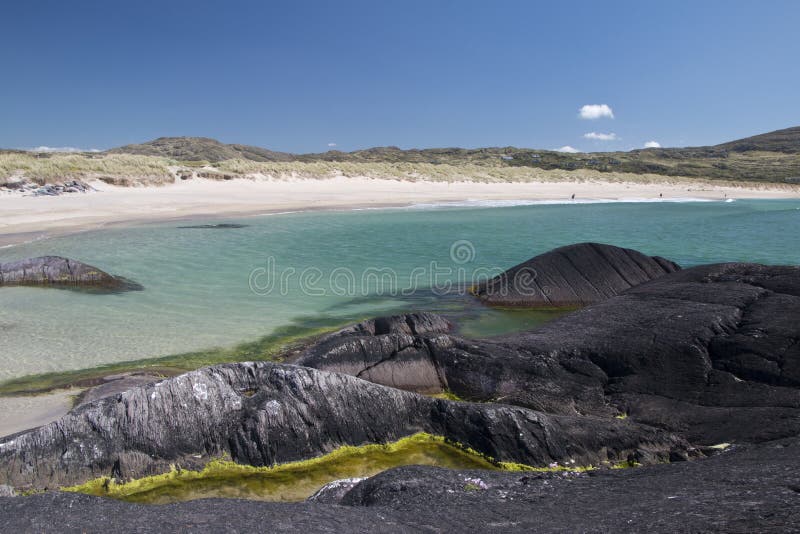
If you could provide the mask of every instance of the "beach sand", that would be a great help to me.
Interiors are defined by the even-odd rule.
[[[81,393],[81,389],[70,389],[52,392],[45,395],[12,397],[0,397],[0,437],[5,436],[40,426],[58,419],[67,413],[72,407],[74,397]]]
[[[569,201],[574,193],[576,201],[660,199],[675,199],[800,198],[800,188],[785,186],[739,188],[700,182],[650,183],[585,181],[555,182],[504,182],[500,183],[419,181],[376,179],[364,177],[337,177],[322,179],[238,179],[227,181],[196,179],[159,187],[117,187],[98,182],[93,184],[99,191],[85,194],[70,194],[54,197],[37,197],[8,194],[0,196],[0,247],[59,234],[95,229],[110,225],[198,217],[216,217],[305,210],[401,206],[422,203],[473,200],[556,200]]]

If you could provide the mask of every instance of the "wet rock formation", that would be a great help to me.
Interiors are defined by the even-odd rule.
[[[392,469],[369,479],[332,482],[305,503],[287,504],[216,500],[147,507],[59,493],[0,499],[0,523],[17,530],[62,530],[73,524],[85,531],[106,515],[126,529],[140,524],[206,528],[234,523],[239,530],[292,528],[310,531],[529,531],[533,530],[672,531],[676,530],[771,531],[799,522],[800,461],[800,267],[729,263],[680,270],[669,261],[601,245],[581,245],[555,251],[537,264],[562,293],[548,293],[549,302],[594,303],[531,331],[480,340],[460,338],[446,318],[420,313],[367,320],[328,335],[299,351],[293,365],[261,362],[218,365],[118,393],[111,386],[62,419],[37,429],[0,439],[0,483],[20,488],[53,488],[103,476],[125,479],[164,472],[173,464],[195,470],[223,454],[240,463],[261,466],[320,456],[342,445],[389,442],[421,431],[443,436],[498,460],[542,466],[551,462],[602,465],[607,461],[634,460],[650,467],[582,473],[511,473],[443,470],[429,466]],[[449,393],[472,403],[429,397],[417,393]]]
[[[344,333],[330,336],[305,350],[296,361],[300,365],[349,374],[389,386],[430,393],[448,391],[468,400],[500,402],[555,414],[629,417],[639,422],[679,433],[694,443],[706,445],[730,441],[763,441],[800,434],[800,267],[773,267],[751,264],[721,264],[693,268],[670,274],[568,315],[532,331],[488,340],[471,340],[448,334],[446,323],[425,314],[383,321],[398,326],[376,331],[356,326]],[[421,332],[403,325],[419,321],[434,326]]]
[[[90,288],[104,290],[132,290],[141,289],[140,285],[124,278],[111,275],[97,268],[75,260],[56,256],[43,256],[0,264],[0,286],[45,286]]]
[[[579,465],[630,460],[646,462],[686,456],[688,444],[665,432],[627,421],[546,414],[508,405],[463,403],[437,399],[376,385],[350,376],[289,365],[262,362],[223,365],[206,368],[91,403],[46,426],[0,440],[0,480],[16,487],[36,488],[66,486],[103,476],[127,479],[169,471],[171,463],[194,469],[224,454],[239,463],[260,466],[316,457],[340,446],[392,441],[422,431],[443,436],[498,460],[537,465],[574,461]]]
[[[698,461],[647,466],[635,469],[607,470],[578,475],[570,473],[513,473],[449,470],[432,467],[411,466],[393,469],[352,485],[345,483],[343,493],[330,492],[325,499],[298,503],[277,503],[224,499],[211,499],[154,506],[129,503],[80,494],[49,492],[28,497],[0,498],[0,522],[8,532],[81,532],[220,531],[371,532],[666,532],[785,532],[800,523],[800,509],[797,505],[800,475],[800,440],[793,439],[740,448]]]
[[[596,243],[581,243],[558,248],[535,257],[506,271],[498,276],[475,286],[472,290],[475,295],[488,304],[512,306],[549,307],[582,306],[604,300],[632,287],[681,269],[678,265],[661,257],[651,257],[634,250]]]

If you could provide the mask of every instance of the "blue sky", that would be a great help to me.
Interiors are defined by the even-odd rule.
[[[295,152],[307,152],[395,145],[405,148],[445,146],[520,146],[550,149],[568,145],[585,151],[639,148],[651,140],[667,147],[710,144],[800,124],[800,1],[543,2],[465,1],[266,2],[140,1],[26,1],[3,3],[0,27],[0,147],[70,146],[102,149],[162,136],[195,135]],[[615,118],[582,119],[578,114],[583,105],[609,105]],[[592,132],[616,137],[610,140],[585,138]]]

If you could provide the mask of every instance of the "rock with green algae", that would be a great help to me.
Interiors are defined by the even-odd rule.
[[[242,465],[265,466],[316,457],[342,446],[390,442],[420,432],[441,436],[499,461],[541,466],[554,462],[574,461],[582,465],[644,457],[660,462],[687,450],[688,444],[668,433],[626,421],[546,414],[520,407],[495,404],[466,403],[432,398],[371,383],[351,376],[290,365],[259,362],[212,366],[93,402],[48,425],[0,440],[0,481],[22,488],[49,488],[78,484],[104,476],[124,480],[167,472],[176,464],[186,469],[199,469],[212,460],[225,456]]]

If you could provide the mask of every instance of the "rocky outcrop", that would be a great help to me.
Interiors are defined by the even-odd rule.
[[[74,260],[57,256],[44,256],[0,264],[0,286],[43,286],[91,288],[105,290],[132,290],[141,289],[140,285],[121,277],[114,276],[90,265]]]
[[[707,445],[723,442],[763,441],[800,434],[800,268],[737,264],[722,264],[694,268],[670,274],[563,317],[534,330],[490,340],[471,340],[448,334],[443,326],[415,334],[391,329],[372,333],[369,328],[352,327],[347,335],[333,335],[306,349],[297,360],[300,365],[351,374],[377,383],[423,392],[449,391],[464,399],[507,403],[553,414],[628,417],[636,421],[675,432],[696,443]],[[425,324],[438,324],[430,315],[390,320],[398,325],[424,316]]]
[[[325,336],[304,351],[293,362],[300,365],[335,372],[344,373],[376,383],[400,389],[422,393],[440,393],[447,390],[446,380],[440,373],[425,341],[432,335],[449,332],[452,326],[446,319],[438,315],[427,313],[411,314],[377,318],[362,322]]]
[[[679,265],[660,257],[650,257],[634,250],[609,245],[592,243],[582,243],[558,248],[513,267],[496,277],[476,285],[471,291],[483,301],[490,304],[511,306],[554,307],[582,306],[602,301],[618,294],[627,289],[680,269]]]
[[[148,507],[60,493],[0,499],[0,522],[13,530],[63,530],[73,524],[86,531],[98,517],[110,516],[124,528],[145,525],[206,528],[234,524],[241,530],[293,528],[314,531],[504,530],[703,531],[777,531],[800,521],[796,505],[800,459],[800,268],[728,263],[678,270],[629,287],[532,331],[483,340],[459,338],[443,317],[422,313],[372,319],[327,335],[299,352],[295,365],[259,362],[215,366],[121,392],[100,390],[97,397],[54,423],[0,440],[0,483],[26,489],[62,486],[102,476],[126,479],[167,471],[172,464],[194,470],[223,455],[243,464],[262,466],[319,456],[340,446],[387,442],[420,432],[440,435],[498,460],[543,466],[552,462],[603,465],[606,461],[634,460],[650,467],[580,473],[458,471],[419,466],[394,469],[365,480],[342,480],[324,487],[306,503],[286,504],[215,500]],[[459,402],[415,394],[447,392],[472,402]],[[717,454],[721,441],[735,444]]]
[[[0,178],[0,193],[7,191],[12,191],[16,193],[21,193],[26,196],[58,196],[63,194],[78,193],[85,193],[95,191],[93,187],[80,180],[72,180],[51,184],[41,184],[26,180],[20,177],[13,177],[4,181]]]
[[[647,462],[686,457],[687,443],[662,431],[621,420],[543,414],[524,408],[504,405],[463,403],[437,399],[376,385],[353,377],[295,366],[261,362],[221,365],[196,371],[91,403],[46,426],[0,440],[0,481],[23,488],[59,487],[107,475],[124,480],[168,471],[173,464],[195,469],[224,454],[240,463],[259,466],[311,458],[345,445],[388,442],[422,431],[446,437],[496,459],[533,465],[575,461],[579,465],[625,460]]]
[[[800,509],[797,505],[800,475],[800,443],[796,439],[740,448],[698,461],[655,465],[633,469],[604,470],[585,474],[563,473],[511,473],[480,471],[456,471],[432,467],[412,466],[393,469],[354,484],[344,484],[344,493],[329,493],[326,499],[297,503],[275,503],[226,499],[210,499],[156,506],[135,504],[74,493],[49,492],[26,497],[0,498],[0,523],[8,532],[148,532],[152,531],[323,532],[465,532],[785,532],[800,523]]]

